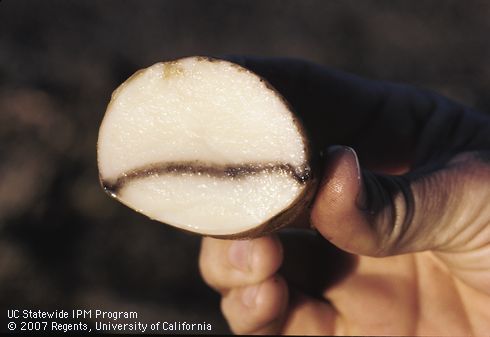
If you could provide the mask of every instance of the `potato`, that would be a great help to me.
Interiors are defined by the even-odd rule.
[[[202,57],[191,57],[172,61],[159,63],[137,72],[115,90],[100,127],[97,150],[101,184],[108,193],[124,204],[153,219],[190,232],[222,238],[248,238],[263,235],[294,222],[311,201],[317,182],[314,159],[305,129],[282,96],[264,80],[247,69],[227,61]]]

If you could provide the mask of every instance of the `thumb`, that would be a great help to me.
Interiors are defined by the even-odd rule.
[[[311,215],[312,224],[328,240],[341,249],[357,254],[375,256],[383,256],[427,250],[432,250],[445,254],[471,250],[490,245],[490,223],[490,171],[488,163],[473,152],[462,153],[444,165],[436,169],[414,171],[405,175],[395,176],[377,174],[361,169],[355,151],[348,147],[334,146],[329,149],[324,177],[317,194]]]

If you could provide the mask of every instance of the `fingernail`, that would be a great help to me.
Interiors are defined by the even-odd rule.
[[[242,301],[244,305],[250,308],[251,308],[255,307],[257,295],[260,287],[259,285],[254,285],[256,286],[250,286],[244,289],[242,295]]]
[[[340,145],[331,145],[324,151],[324,172],[322,180],[320,184],[321,189],[328,181],[330,177],[330,171],[332,167],[335,167],[338,160],[341,156],[347,152],[352,149],[346,146]]]
[[[252,242],[248,240],[234,241],[230,246],[228,254],[229,261],[232,266],[237,269],[243,271],[247,272],[251,270],[252,247]]]
[[[361,184],[362,182],[362,175],[359,160],[356,152],[352,147],[341,145],[331,145],[327,150],[327,159],[330,157],[334,157],[339,155],[343,153],[349,152],[354,160],[356,169],[358,183]]]
[[[362,175],[359,160],[356,152],[354,149],[350,147],[346,147],[347,150],[351,152],[352,156],[354,157],[356,169],[357,171],[357,177],[358,183],[361,183],[362,177]]]
[[[351,152],[351,153],[355,162],[355,164],[357,172],[357,177],[358,191],[355,201],[356,199],[356,204],[360,209],[364,209],[366,204],[366,195],[364,186],[362,173],[359,161],[357,154],[353,148],[349,147],[346,148]]]

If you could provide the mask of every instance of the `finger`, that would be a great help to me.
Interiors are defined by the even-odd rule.
[[[461,251],[469,252],[489,244],[488,225],[490,218],[490,211],[488,203],[490,199],[490,169],[488,164],[480,160],[472,153],[460,155],[445,165],[427,172],[420,171],[401,176],[376,175],[370,172],[361,170],[354,150],[344,147],[335,147],[330,151],[323,183],[319,189],[311,215],[313,224],[323,236],[339,247],[352,253],[375,256],[383,256],[427,250],[449,253],[459,252],[457,257],[462,256]],[[474,267],[488,268],[476,252],[473,257],[466,256],[464,261]]]
[[[290,300],[290,306],[285,316],[281,333],[287,335],[347,335],[352,334],[342,319],[334,308],[329,303],[296,293],[293,299]]]
[[[222,240],[210,238],[204,238],[202,241],[199,265],[202,276],[206,283],[216,290],[221,291],[236,287],[241,287],[253,284],[258,283],[268,278],[276,272],[282,261],[282,247],[278,239],[274,236],[268,236],[255,239],[237,241],[231,240]]]
[[[328,335],[348,333],[348,328],[342,321],[333,307],[326,302],[296,293],[289,303],[289,299],[287,285],[279,275],[265,281],[260,284],[232,290],[222,301],[222,311],[233,332],[239,334],[274,334],[297,335]]]
[[[287,285],[281,277],[277,276],[273,276],[259,283],[240,288],[233,288],[222,300],[222,311],[232,331],[238,334],[276,334],[280,331],[282,320],[288,304],[288,292]]]

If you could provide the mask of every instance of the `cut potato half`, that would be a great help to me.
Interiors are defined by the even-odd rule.
[[[265,81],[247,69],[227,61],[202,57],[191,57],[169,62],[159,63],[137,72],[114,91],[99,131],[98,148],[98,164],[101,183],[106,191],[124,204],[151,218],[187,231],[219,237],[240,238],[262,235],[293,222],[310,201],[316,181],[312,163],[310,146],[304,129],[283,98]]]

